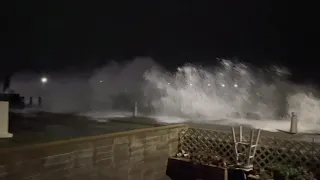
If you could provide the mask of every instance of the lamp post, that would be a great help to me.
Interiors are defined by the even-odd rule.
[[[45,92],[44,93],[45,89],[45,84],[49,83],[48,82],[48,78],[44,76],[42,77],[41,77],[40,81],[42,85],[42,95],[43,93],[42,97],[43,96]],[[41,107],[42,105],[42,98],[40,95],[38,98],[38,106]]]

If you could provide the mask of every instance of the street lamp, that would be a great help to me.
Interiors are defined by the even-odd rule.
[[[49,80],[45,77],[43,77],[40,79],[42,84],[46,84],[48,81]]]
[[[41,107],[43,103],[42,102],[42,98],[45,94],[45,90],[46,88],[45,84],[48,82],[48,78],[44,76],[42,78],[41,76],[40,83],[41,81],[41,85],[42,89],[41,87],[42,91],[41,89],[41,94],[38,98],[38,106]]]

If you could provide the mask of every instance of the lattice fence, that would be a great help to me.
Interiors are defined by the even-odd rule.
[[[261,135],[254,161],[254,165],[261,168],[265,168],[270,165],[275,163],[306,167],[318,177],[320,177],[320,143],[314,138],[309,138],[308,141],[295,140],[292,138],[288,139],[270,136],[265,136]],[[192,128],[180,132],[180,138],[179,149],[192,153],[196,153],[202,150],[206,150],[215,155],[218,155],[228,161],[233,162],[235,161],[234,145],[231,130],[230,133],[210,130]],[[244,133],[244,139],[248,139],[249,135]],[[239,151],[245,151],[244,146]]]

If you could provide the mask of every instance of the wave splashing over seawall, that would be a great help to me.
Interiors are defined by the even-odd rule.
[[[150,58],[138,58],[124,63],[111,62],[102,67],[86,72],[62,72],[50,73],[49,81],[45,85],[40,84],[40,74],[19,73],[13,77],[11,88],[27,98],[31,96],[35,97],[39,96],[43,97],[43,105],[41,110],[52,112],[76,113],[99,112],[99,118],[106,114],[106,118],[116,113],[131,114],[134,102],[138,102],[138,111],[143,115],[150,116],[169,123],[180,122],[186,120],[191,120],[197,123],[209,122],[223,124],[249,124],[257,128],[272,129],[283,127],[289,127],[289,121],[274,121],[278,120],[289,120],[289,116],[293,111],[298,115],[299,123],[299,129],[308,129],[320,127],[320,101],[314,88],[295,84],[289,81],[290,73],[287,69],[275,66],[263,69],[256,68],[247,64],[221,59],[219,65],[214,67],[201,67],[189,64],[179,68],[173,73],[166,71]]]
[[[316,123],[320,122],[320,101],[311,93],[315,90],[304,86],[300,86],[289,82],[290,73],[287,69],[274,66],[264,69],[254,68],[242,63],[234,63],[228,60],[222,59],[219,66],[211,69],[209,68],[197,67],[193,65],[187,65],[177,69],[173,74],[156,69],[152,69],[144,74],[149,86],[145,90],[150,89],[150,86],[158,90],[158,97],[152,99],[151,105],[159,114],[163,114],[202,120],[217,120],[227,118],[278,119],[288,119],[288,115],[292,112],[296,112],[301,120]]]

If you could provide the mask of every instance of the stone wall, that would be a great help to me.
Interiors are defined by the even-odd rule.
[[[90,137],[48,143],[16,148],[0,149],[0,180],[40,179],[55,180],[64,179],[87,180],[91,179],[132,180],[144,180],[163,179],[165,176],[168,156],[174,155],[177,151],[178,145],[178,132],[183,129],[187,129],[187,125],[171,125],[159,127],[142,129]]]

